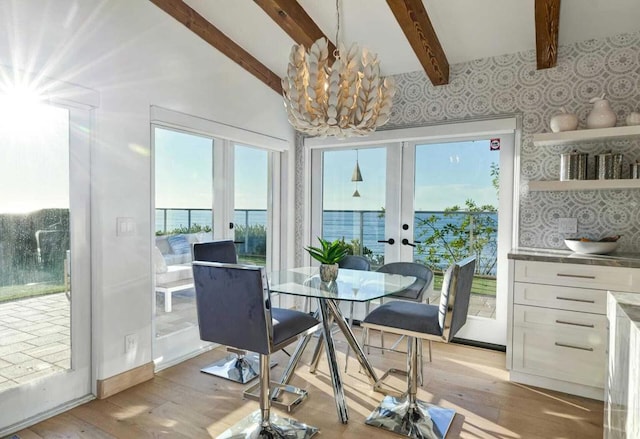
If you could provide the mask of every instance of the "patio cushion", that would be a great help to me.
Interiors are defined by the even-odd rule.
[[[171,249],[174,254],[190,254],[190,244],[185,235],[180,234],[178,235],[173,235],[168,237],[167,240]]]

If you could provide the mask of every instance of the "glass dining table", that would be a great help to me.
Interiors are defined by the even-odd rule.
[[[369,362],[339,307],[338,301],[359,302],[366,302],[393,294],[406,288],[416,281],[416,277],[389,274],[370,271],[339,269],[337,281],[324,283],[319,280],[318,267],[302,267],[269,273],[270,292],[318,299],[318,308],[315,315],[322,321],[322,330],[321,337],[324,341],[324,345],[330,372],[338,416],[342,423],[348,423],[348,412],[345,399],[342,379],[336,358],[335,345],[332,335],[332,322],[336,323],[372,384],[378,381],[377,374]],[[281,378],[281,384],[289,384],[296,366],[313,335],[309,335],[299,341]],[[311,361],[311,373],[315,372],[315,368],[321,353],[320,340]]]

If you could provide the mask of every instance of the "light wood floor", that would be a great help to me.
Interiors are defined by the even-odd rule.
[[[433,363],[425,363],[425,386],[419,390],[418,398],[455,409],[457,413],[447,438],[508,438],[541,439],[562,438],[577,439],[602,438],[603,403],[596,401],[508,382],[504,353],[462,346],[433,343]],[[244,416],[258,408],[258,402],[241,399],[242,386],[198,372],[200,368],[225,355],[223,349],[217,349],[160,372],[154,379],[104,400],[93,401],[17,433],[17,437],[23,439],[58,438],[206,438],[215,437]],[[311,376],[306,365],[299,367],[293,384],[308,389],[310,396],[291,416],[321,429],[318,438],[398,438],[402,436],[364,425],[364,420],[383,396],[372,391],[366,377],[359,372],[355,360],[351,359],[348,374],[343,374],[350,417],[349,423],[343,426],[338,421],[326,364],[323,358],[319,372]],[[406,361],[403,355],[387,353],[383,356],[372,351],[371,362],[379,372],[389,366],[402,367]],[[274,376],[279,376],[287,356],[281,352],[273,356],[280,364],[274,369]],[[345,344],[338,339],[339,359],[344,365]],[[389,385],[403,388],[400,378],[390,380]]]

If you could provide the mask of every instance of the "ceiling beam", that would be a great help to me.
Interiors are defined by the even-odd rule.
[[[429,78],[433,85],[443,85],[448,84],[449,78],[449,64],[424,6],[422,0],[386,0],[389,6]]]
[[[330,64],[334,59],[335,45],[331,41],[322,31],[296,0],[253,0],[261,8],[298,44],[303,46],[308,50],[316,40],[323,38],[327,38]]]
[[[555,67],[557,63],[559,26],[560,4],[560,0],[535,0],[535,19],[536,43],[537,69],[543,69]]]
[[[197,35],[271,88],[279,94],[282,94],[281,78],[243,49],[212,24],[181,0],[149,0],[154,4],[188,28]]]

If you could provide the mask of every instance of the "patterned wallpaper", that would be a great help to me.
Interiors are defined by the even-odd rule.
[[[449,85],[433,87],[422,70],[395,76],[398,87],[392,117],[384,129],[393,129],[511,115],[520,115],[522,119],[519,238],[519,246],[546,248],[564,248],[563,235],[558,232],[558,218],[570,217],[578,219],[578,235],[596,237],[613,234],[622,234],[619,250],[640,252],[640,190],[567,191],[559,192],[529,192],[527,186],[529,180],[558,180],[559,174],[560,154],[575,149],[589,153],[590,172],[594,172],[592,154],[613,150],[624,154],[624,171],[628,173],[628,163],[640,158],[640,139],[574,146],[535,147],[532,142],[533,133],[550,132],[548,122],[561,106],[579,115],[581,129],[591,109],[590,98],[605,94],[618,118],[618,126],[624,125],[626,116],[633,111],[640,111],[640,32],[619,35],[599,40],[589,40],[560,48],[557,67],[536,71],[535,50],[476,60],[451,66]],[[297,212],[301,212],[303,191],[300,186],[303,158],[299,142],[297,148]],[[296,240],[303,234],[297,230]]]

